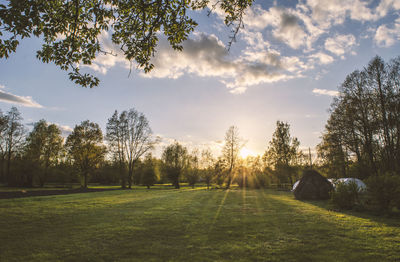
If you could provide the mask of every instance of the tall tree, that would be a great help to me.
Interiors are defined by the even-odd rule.
[[[227,173],[226,188],[229,189],[233,179],[233,172],[237,161],[239,156],[239,153],[243,145],[242,139],[239,136],[239,132],[237,127],[233,126],[230,126],[225,135],[225,142],[224,146],[222,150],[223,158],[225,160],[227,167]]]
[[[126,169],[125,145],[126,133],[124,129],[125,125],[124,123],[126,119],[126,112],[119,115],[116,109],[112,117],[108,119],[106,130],[106,139],[108,143],[108,147],[110,151],[113,155],[112,154],[113,159],[117,162],[119,174],[120,179],[122,188],[126,188],[127,177],[125,173]]]
[[[272,139],[269,143],[269,146],[265,154],[268,161],[274,166],[275,170],[279,175],[282,179],[288,179],[291,184],[293,184],[293,174],[292,170],[293,166],[297,163],[300,154],[299,147],[300,144],[297,138],[290,135],[290,125],[287,123],[281,121],[277,121],[276,126],[275,132],[273,134]]]
[[[40,166],[44,173],[39,173],[38,179],[41,187],[43,187],[47,179],[49,167],[57,162],[63,148],[63,139],[61,136],[61,130],[54,124],[48,124],[45,120],[41,120],[34,124],[33,130],[29,134],[27,138],[27,142],[26,149],[28,157],[32,160],[33,163]]]
[[[121,182],[122,187],[124,188],[127,181],[130,189],[134,178],[133,173],[135,169],[135,165],[140,158],[153,149],[158,140],[154,138],[148,121],[144,114],[139,112],[132,108],[128,111],[123,111],[120,115],[116,110],[107,123],[107,139],[110,143],[110,148],[114,154],[114,156],[120,164]],[[125,165],[128,167],[127,177],[123,174]]]
[[[87,188],[89,176],[99,165],[103,161],[106,150],[105,146],[103,144],[103,137],[102,132],[98,124],[88,121],[83,121],[80,125],[76,125],[73,131],[67,138],[66,147],[75,167],[76,167],[83,181],[81,185],[83,188]]]
[[[180,189],[180,179],[187,165],[188,153],[187,148],[181,145],[177,141],[165,148],[162,155],[163,169],[169,179],[175,187],[176,189]]]
[[[332,170],[337,169],[337,160],[342,159],[346,167],[341,169],[339,176],[346,176],[348,168],[355,177],[366,178],[373,174],[391,172],[398,173],[400,169],[400,87],[400,56],[386,63],[379,57],[374,57],[362,71],[357,70],[348,75],[339,88],[340,95],[334,101],[331,106],[331,112],[319,150],[320,156],[332,156],[323,158],[325,166]]]
[[[7,116],[3,114],[3,113],[0,109],[0,182],[6,182],[6,179],[4,170],[4,166],[6,154],[6,132],[8,125],[8,123]]]
[[[125,156],[127,160],[128,164],[128,187],[131,188],[133,181],[133,173],[135,165],[139,158],[154,148],[154,145],[158,140],[153,139],[152,132],[147,119],[144,114],[139,112],[134,109],[131,109],[127,112],[122,112],[125,116],[123,119],[123,124],[124,142]]]
[[[206,184],[207,186],[207,188],[208,190],[213,180],[215,172],[214,171],[214,165],[216,161],[213,156],[210,150],[208,149],[204,150],[203,150],[201,154],[201,162],[200,160],[202,171],[202,178]]]
[[[185,170],[185,173],[188,184],[194,188],[195,185],[198,181],[200,177],[200,160],[199,153],[197,149],[195,149],[188,155],[187,162],[187,166]]]
[[[1,141],[4,157],[6,164],[5,171],[7,183],[10,187],[17,184],[16,177],[11,174],[11,163],[12,159],[15,155],[22,147],[23,141],[25,134],[25,129],[22,123],[22,118],[20,113],[16,107],[12,107],[2,120],[5,122],[3,129]]]
[[[99,54],[106,55],[116,55],[110,50],[104,50],[104,45],[101,40],[102,36],[110,34],[113,44],[117,45],[124,57],[130,62],[134,62],[146,72],[152,69],[151,58],[154,54],[161,32],[167,38],[170,45],[177,50],[182,50],[182,43],[196,27],[197,23],[188,15],[190,10],[197,10],[209,7],[213,10],[218,7],[225,15],[225,25],[234,27],[231,43],[235,40],[235,36],[243,25],[242,19],[246,8],[252,4],[253,0],[222,0],[214,2],[209,0],[159,0],[155,1],[145,0],[60,0],[56,1],[40,0],[7,0],[0,3],[0,35],[5,39],[0,39],[0,58],[9,57],[10,53],[15,52],[22,38],[39,37],[45,42],[37,53],[37,58],[46,63],[53,62],[63,70],[69,71],[69,78],[79,85],[92,87],[99,85],[99,79],[89,74],[81,73],[79,65],[90,65]]]
[[[157,179],[156,171],[155,169],[155,165],[151,153],[148,153],[145,157],[145,158],[142,165],[143,165],[142,173],[141,175],[141,179],[140,183],[143,185],[147,186],[148,189],[150,189],[150,186],[153,186]]]

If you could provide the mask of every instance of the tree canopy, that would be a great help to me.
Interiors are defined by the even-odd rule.
[[[0,5],[0,58],[8,58],[17,48],[22,38],[39,37],[44,41],[41,49],[37,51],[37,58],[46,63],[52,62],[62,69],[68,71],[69,78],[77,84],[86,87],[93,87],[99,85],[99,78],[87,73],[81,73],[80,65],[90,65],[97,55],[102,54],[116,55],[105,49],[100,40],[100,36],[106,32],[110,33],[112,42],[119,47],[124,56],[128,61],[137,63],[137,66],[147,72],[153,69],[153,64],[149,61],[155,53],[157,44],[161,35],[165,36],[174,50],[182,50],[182,44],[198,24],[190,16],[190,10],[204,9],[208,7],[212,10],[219,7],[225,14],[225,25],[234,27],[230,44],[234,41],[239,28],[243,26],[242,19],[245,9],[251,5],[254,0],[221,0],[217,1],[203,0],[56,0],[52,1],[44,0],[9,0]]]
[[[83,179],[82,187],[87,188],[88,180],[90,173],[92,173],[96,167],[100,164],[104,157],[106,148],[102,143],[103,141],[103,137],[102,132],[98,124],[91,122],[87,120],[76,126],[71,134],[67,138],[66,147],[73,161],[74,165]]]

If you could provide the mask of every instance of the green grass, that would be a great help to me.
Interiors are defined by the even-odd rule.
[[[364,261],[400,261],[400,221],[393,218],[376,217],[354,212],[341,213],[327,210],[324,202],[303,202],[294,200],[291,193],[266,190],[207,190],[203,188],[174,190],[160,188],[149,190],[143,189],[125,190],[67,195],[0,200],[0,261]]]

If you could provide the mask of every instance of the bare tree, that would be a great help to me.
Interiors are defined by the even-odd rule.
[[[119,172],[119,176],[121,181],[121,187],[124,188],[126,187],[126,182],[127,182],[125,170],[126,170],[125,143],[125,133],[123,129],[124,125],[123,124],[126,119],[126,111],[119,115],[116,109],[114,113],[108,120],[106,128],[106,141],[107,139],[109,149],[112,154],[113,159],[115,160],[118,165]]]
[[[12,107],[9,112],[5,115],[5,119],[6,124],[4,127],[2,141],[2,147],[4,151],[4,155],[6,162],[6,178],[8,185],[15,185],[16,181],[16,177],[12,176],[10,171],[11,163],[12,158],[15,154],[20,148],[22,144],[25,133],[25,128],[21,122],[22,118],[20,113],[16,107]]]
[[[153,149],[158,140],[153,138],[153,134],[148,121],[144,114],[139,112],[132,108],[127,112],[125,111],[121,113],[125,115],[122,119],[122,124],[123,135],[122,133],[124,143],[123,148],[127,162],[128,166],[128,187],[131,188],[133,181],[133,173],[135,164],[139,159],[143,155]]]
[[[5,116],[1,110],[0,111],[0,182],[5,182],[6,180],[5,174],[4,171],[4,165],[6,153],[6,132],[8,125],[8,123],[6,115]]]
[[[124,111],[119,114],[116,110],[108,121],[107,126],[107,133],[106,138],[109,143],[109,147],[113,155],[114,159],[118,162],[122,188],[126,188],[126,182],[128,183],[128,187],[131,188],[133,183],[133,174],[135,165],[140,158],[154,148],[154,146],[158,141],[158,139],[154,139],[153,134],[148,121],[144,114],[139,112],[132,108],[128,111]],[[128,168],[127,177],[125,171],[126,166]]]
[[[232,174],[239,156],[240,151],[243,146],[243,142],[242,140],[239,136],[239,132],[237,127],[233,126],[230,126],[225,135],[225,143],[222,151],[224,160],[225,160],[228,169],[227,172],[227,181],[226,188],[229,189],[233,179]]]

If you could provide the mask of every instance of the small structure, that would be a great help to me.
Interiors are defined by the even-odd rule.
[[[301,200],[318,200],[329,199],[330,195],[329,194],[333,189],[332,183],[330,182],[318,172],[314,170],[305,170],[302,177],[298,182],[298,184],[293,186],[294,190],[293,191],[295,198]]]
[[[343,183],[347,185],[347,184],[354,183],[357,185],[357,188],[359,192],[365,191],[367,188],[367,187],[363,181],[357,178],[341,178],[337,179],[327,179],[333,184],[334,188],[335,188],[338,183]]]

